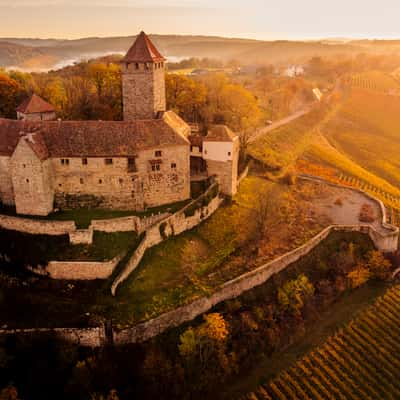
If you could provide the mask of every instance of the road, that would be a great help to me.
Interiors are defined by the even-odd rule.
[[[280,120],[276,121],[269,125],[265,127],[258,129],[252,136],[249,140],[248,143],[252,143],[253,142],[261,136],[276,129],[293,121],[294,120],[299,118],[308,113],[312,110],[313,106],[314,105],[311,105],[306,108]]]

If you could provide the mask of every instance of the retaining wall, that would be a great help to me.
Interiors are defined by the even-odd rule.
[[[0,329],[0,336],[10,336],[12,335],[21,336],[50,335],[62,340],[81,346],[94,348],[102,346],[106,343],[105,330],[103,326],[91,328],[53,328],[55,329],[47,328],[17,329]]]
[[[193,202],[188,205],[181,210],[169,217],[153,225],[145,231],[145,235],[142,241],[131,258],[127,263],[124,269],[116,278],[112,285],[111,290],[112,295],[115,296],[118,286],[127,279],[130,274],[137,268],[146,250],[160,243],[170,236],[177,235],[185,231],[193,228],[213,214],[223,201],[218,195],[210,201],[208,205],[195,210],[193,216],[186,216],[185,211],[194,203],[202,199],[202,197],[207,196],[215,188],[217,184],[214,184],[201,196]],[[160,228],[162,224],[164,228]]]

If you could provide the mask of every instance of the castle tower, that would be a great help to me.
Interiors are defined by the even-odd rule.
[[[123,117],[125,121],[130,121],[139,119],[152,119],[156,118],[158,113],[166,110],[165,83],[165,59],[150,40],[146,34],[142,31],[121,62],[122,68]]]

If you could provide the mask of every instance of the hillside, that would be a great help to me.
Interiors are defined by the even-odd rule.
[[[303,62],[314,56],[326,56],[349,55],[360,53],[375,53],[382,54],[389,51],[398,51],[400,47],[400,42],[394,41],[388,45],[372,42],[361,42],[297,41],[261,41],[246,39],[227,38],[211,36],[167,35],[149,35],[162,53],[169,57],[209,57],[222,59],[227,61],[232,59],[243,60],[247,63],[274,63],[294,61]],[[0,42],[7,43],[7,45],[0,46],[0,65],[5,67],[14,66],[23,67],[27,63],[28,67],[31,58],[40,54],[56,58],[54,65],[67,61],[71,62],[84,58],[91,58],[112,53],[125,53],[133,41],[135,36],[122,37],[86,38],[74,40],[0,38]],[[47,68],[49,65],[43,64],[40,68]]]
[[[356,319],[327,340],[325,344],[309,353],[297,362],[290,368],[282,372],[266,385],[260,386],[258,390],[245,398],[254,400],[263,399],[321,399],[325,398],[380,399],[400,398],[400,389],[398,384],[399,374],[399,361],[397,356],[399,349],[397,338],[400,329],[400,325],[397,316],[399,312],[400,286],[396,286],[390,290],[371,307],[365,311]]]

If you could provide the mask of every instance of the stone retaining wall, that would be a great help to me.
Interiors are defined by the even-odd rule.
[[[186,216],[185,213],[193,204],[209,194],[218,184],[213,184],[204,194],[181,210],[169,217],[153,225],[145,231],[145,235],[142,241],[131,258],[126,265],[123,271],[117,276],[112,285],[111,290],[112,295],[115,296],[118,286],[127,279],[130,274],[137,268],[146,250],[160,243],[170,236],[177,235],[185,231],[193,228],[213,214],[223,201],[218,195],[210,201],[208,205],[195,210],[193,216]]]
[[[55,221],[34,219],[19,217],[10,216],[4,215],[0,215],[0,228],[10,230],[31,234],[54,235],[63,235],[68,234],[76,230],[76,226],[74,221]]]
[[[47,328],[17,329],[0,329],[0,336],[26,336],[47,335],[53,336],[58,339],[64,340],[70,343],[86,347],[90,347],[93,348],[103,346],[106,342],[105,330],[103,326],[91,328],[53,328],[55,329]]]
[[[51,261],[44,267],[27,267],[30,271],[36,274],[46,276],[53,279],[66,280],[85,280],[106,279],[110,277],[118,264],[122,257],[120,256],[111,260],[102,262],[98,261]]]

